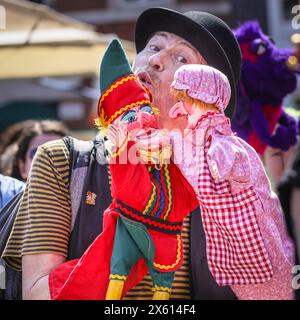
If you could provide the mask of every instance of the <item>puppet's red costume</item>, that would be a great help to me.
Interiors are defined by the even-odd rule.
[[[121,158],[133,152],[135,145],[130,141],[126,147],[118,152],[114,164],[110,163],[110,169],[112,182],[111,186],[113,201],[104,214],[103,231],[95,240],[80,259],[68,261],[51,272],[49,276],[50,295],[52,299],[105,299],[110,280],[114,279],[124,282],[123,295],[140,281],[148,271],[154,273],[171,273],[181,266],[183,258],[183,252],[181,234],[182,224],[185,217],[199,205],[192,188],[173,163],[161,165],[158,169],[156,165],[140,163],[134,164],[130,162],[123,164],[118,163]],[[99,116],[102,120],[102,124],[109,125],[125,111],[133,107],[150,104],[150,95],[135,76],[127,71],[104,90],[99,103]],[[109,49],[115,46],[121,48],[119,42],[113,41]],[[125,250],[121,245],[130,246],[127,255]],[[127,238],[131,243],[124,243]],[[121,260],[122,252],[125,261]],[[106,59],[104,55],[102,65]]]

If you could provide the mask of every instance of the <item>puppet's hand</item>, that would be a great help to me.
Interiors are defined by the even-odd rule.
[[[145,135],[141,137],[136,137],[135,142],[139,151],[139,155],[144,162],[151,162],[156,164],[169,163],[171,156],[171,150],[170,137],[167,132],[165,132],[162,130],[153,130],[150,135]]]
[[[125,131],[117,126],[116,126],[112,124],[108,126],[106,136],[105,143],[106,155],[108,162],[109,162],[112,156],[115,157],[117,153],[125,144],[127,140],[127,131]]]
[[[120,148],[125,142],[128,134],[126,130],[119,128],[119,127],[112,124],[108,126],[107,137],[108,139],[112,144],[116,148]]]
[[[157,151],[161,149],[170,144],[170,137],[167,131],[155,129],[153,129],[150,134],[147,134],[140,136],[135,137],[135,141],[138,148],[145,150]]]

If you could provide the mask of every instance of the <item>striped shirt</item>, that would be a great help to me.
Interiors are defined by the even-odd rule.
[[[3,257],[10,266],[17,270],[21,270],[21,257],[28,254],[47,253],[57,254],[67,257],[69,240],[71,227],[71,206],[69,190],[69,151],[62,140],[58,140],[49,142],[38,148],[26,186],[21,205],[14,224],[13,228],[3,255]],[[171,299],[191,299],[189,276],[189,243],[190,217],[188,216],[184,221],[182,234],[183,236],[184,260],[182,267],[176,271],[171,294]],[[124,297],[131,300],[140,299],[152,299],[152,282],[150,276],[146,275],[144,279],[134,288]]]
[[[4,258],[9,265],[17,270],[21,270],[21,258],[23,254],[54,253],[67,257],[68,243],[70,234],[71,218],[71,206],[69,192],[69,151],[62,140],[56,140],[48,143],[38,148],[28,180],[26,184],[25,190],[19,211],[16,218],[13,228],[3,255]]]

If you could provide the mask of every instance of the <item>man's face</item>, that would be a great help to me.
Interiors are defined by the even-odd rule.
[[[133,65],[133,69],[143,83],[149,90],[152,94],[153,98],[153,106],[154,106],[160,109],[159,123],[160,127],[167,129],[179,128],[182,129],[186,126],[186,118],[179,118],[174,120],[169,117],[169,110],[176,102],[170,91],[170,86],[173,80],[174,74],[177,69],[184,64],[205,64],[205,61],[198,51],[189,43],[182,38],[174,34],[166,32],[157,32],[148,42],[145,48],[137,56]]]

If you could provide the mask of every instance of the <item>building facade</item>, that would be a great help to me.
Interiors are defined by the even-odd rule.
[[[227,22],[232,24],[233,10],[232,1],[220,0],[191,0],[187,1],[183,0],[102,0],[87,0],[83,1],[63,0],[57,0],[52,3],[54,9],[62,12],[72,17],[96,26],[98,31],[104,33],[112,33],[117,34],[120,38],[132,41],[134,40],[134,26],[138,15],[148,7],[167,7],[182,12],[193,10],[201,10],[210,12],[219,16]]]

